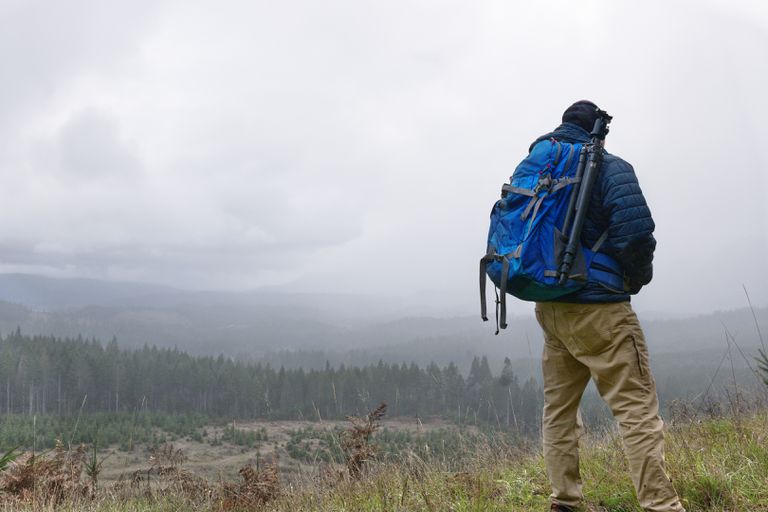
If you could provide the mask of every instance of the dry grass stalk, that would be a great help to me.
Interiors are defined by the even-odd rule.
[[[167,443],[149,449],[148,468],[135,471],[130,475],[130,488],[142,490],[145,497],[153,498],[157,495],[180,495],[192,501],[197,501],[210,498],[213,494],[213,488],[206,479],[197,476],[181,467],[188,460],[182,449],[175,448],[173,444]],[[117,492],[124,492],[124,486],[120,482],[113,490]]]
[[[172,443],[165,443],[157,447],[151,447],[149,450],[150,453],[149,460],[150,467],[159,469],[166,468],[176,468],[181,466],[187,459],[187,458],[182,449],[176,449]]]
[[[261,507],[279,497],[281,493],[281,487],[277,462],[276,461],[258,470],[250,465],[245,466],[238,471],[243,480],[239,485],[228,483],[223,484],[221,490],[221,510],[228,510],[251,509]]]
[[[350,427],[341,434],[341,445],[346,457],[346,463],[350,476],[354,479],[359,479],[362,475],[364,465],[370,460],[374,458],[377,452],[377,447],[371,441],[373,435],[380,426],[380,422],[386,413],[387,404],[383,402],[367,414],[364,418],[348,416],[347,420],[351,423]]]
[[[81,445],[73,451],[65,450],[61,441],[57,440],[56,445],[50,456],[34,454],[25,454],[17,458],[0,477],[0,487],[6,496],[22,502],[28,502],[35,501],[54,505],[67,500],[92,496],[94,487],[88,482],[81,481],[81,475],[87,458],[85,446]]]

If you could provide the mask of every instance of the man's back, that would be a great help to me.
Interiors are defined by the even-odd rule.
[[[593,190],[589,208],[582,233],[582,241],[585,247],[592,247],[607,229],[608,235],[600,250],[617,260],[622,267],[627,286],[625,291],[610,290],[599,283],[591,281],[582,289],[556,300],[565,302],[588,303],[617,302],[629,300],[629,295],[634,294],[651,281],[653,254],[656,244],[653,234],[655,225],[632,166],[621,158],[606,152],[603,159],[603,164]],[[574,122],[565,122],[553,131],[536,139],[531,147],[539,141],[553,138],[565,143],[585,143],[589,141],[589,132]]]

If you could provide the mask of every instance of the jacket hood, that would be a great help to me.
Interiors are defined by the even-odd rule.
[[[537,143],[551,138],[568,143],[585,143],[590,141],[590,134],[580,126],[569,122],[564,122],[553,131],[541,136],[534,141],[529,148],[529,153]]]

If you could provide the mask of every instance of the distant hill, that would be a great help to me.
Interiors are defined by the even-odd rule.
[[[128,301],[146,300],[153,296],[174,294],[176,289],[150,284],[126,282],[112,282],[93,279],[75,278],[54,278],[25,274],[0,274],[0,300],[22,304],[36,310],[51,310],[75,308],[92,305],[110,305]]]
[[[0,274],[0,331],[6,333],[19,327],[24,333],[74,337],[78,335],[106,340],[116,337],[121,345],[129,347],[147,344],[175,347],[196,354],[220,354],[250,358],[270,358],[277,363],[291,365],[300,359],[306,367],[308,353],[317,365],[324,364],[324,359],[353,360],[360,365],[372,358],[393,361],[436,362],[440,363],[468,361],[476,354],[487,354],[492,364],[500,367],[504,358],[536,361],[541,351],[541,331],[532,315],[511,317],[508,329],[495,337],[493,322],[481,322],[478,314],[449,317],[429,315],[411,305],[391,299],[360,295],[287,293],[270,290],[258,290],[247,293],[191,291],[138,283],[117,283],[84,279],[55,279],[38,276]],[[661,357],[666,353],[718,353],[726,347],[724,334],[726,327],[742,347],[749,348],[759,345],[751,310],[741,309],[682,319],[644,320],[640,314],[653,356]],[[763,333],[768,333],[768,308],[758,308],[756,312]]]

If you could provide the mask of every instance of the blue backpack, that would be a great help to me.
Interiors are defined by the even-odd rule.
[[[581,247],[565,285],[559,285],[558,272],[561,256],[568,239],[563,230],[574,184],[580,181],[577,172],[580,159],[586,158],[585,144],[568,144],[551,139],[538,142],[527,157],[517,166],[508,184],[503,185],[501,199],[496,202],[491,213],[486,255],[480,260],[481,313],[483,320],[487,320],[485,293],[486,273],[498,288],[501,296],[495,303],[502,308],[498,327],[506,328],[506,293],[527,301],[549,301],[579,290],[589,281],[595,281],[618,293],[624,290],[621,267],[614,259],[598,251],[607,238],[606,230],[592,247]]]

